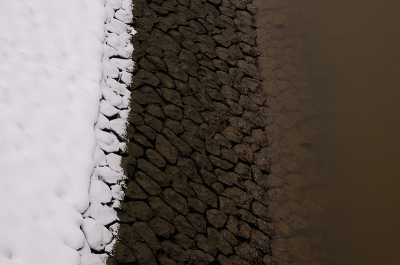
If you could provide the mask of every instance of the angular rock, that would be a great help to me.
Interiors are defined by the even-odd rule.
[[[179,153],[178,149],[173,146],[165,137],[159,134],[156,137],[156,148],[170,163],[175,164],[176,161]]]
[[[223,227],[227,219],[227,215],[224,213],[215,209],[211,209],[206,212],[208,222],[211,223],[212,226],[217,229]]]
[[[218,199],[216,195],[211,191],[206,188],[202,185],[192,182],[190,182],[189,185],[193,188],[197,195],[200,200],[209,205],[212,207],[216,208],[218,203]]]
[[[190,237],[195,237],[196,233],[196,231],[194,227],[188,222],[184,216],[180,215],[173,220],[173,223],[177,230],[184,234],[188,235]]]
[[[161,217],[162,218],[168,221],[172,221],[175,217],[175,215],[174,210],[158,197],[150,197],[148,200],[150,206],[155,216]]]
[[[166,221],[161,218],[157,216],[155,217],[149,221],[149,225],[154,233],[161,236],[165,238],[169,238],[175,231],[175,227]]]
[[[169,204],[179,212],[185,215],[187,214],[189,210],[185,199],[173,190],[169,188],[163,192],[163,193],[165,201]]]
[[[206,233],[206,229],[207,225],[206,221],[202,215],[194,213],[188,213],[186,217],[186,218],[193,226],[199,233]]]

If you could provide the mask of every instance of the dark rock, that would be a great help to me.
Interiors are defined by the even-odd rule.
[[[193,20],[192,20],[190,21],[189,22],[189,26],[194,30],[197,35],[207,34],[207,30],[199,23]]]
[[[176,229],[182,233],[183,233],[189,236],[190,237],[195,237],[196,233],[196,231],[194,227],[188,222],[184,216],[180,215],[173,220],[173,223]]]
[[[189,156],[193,150],[185,143],[186,142],[179,137],[178,137],[170,130],[166,128],[163,128],[163,133],[171,142],[176,148],[178,148],[181,153],[181,155],[185,156]],[[179,125],[180,127],[180,124]]]
[[[192,0],[190,5],[190,9],[196,13],[197,17],[202,18],[204,18],[207,14],[206,10],[205,10],[203,5],[200,1],[196,0]]]
[[[186,73],[175,64],[166,58],[164,58],[164,61],[167,66],[169,73],[173,78],[186,82],[187,82],[188,78],[188,77],[187,73]]]
[[[219,197],[220,206],[220,210],[225,213],[227,214],[231,214],[232,215],[237,214],[237,211],[236,206],[234,201],[222,196]]]
[[[154,75],[148,71],[144,70],[145,69],[140,69],[135,75],[135,77],[140,79],[143,83],[151,85],[155,87],[157,87],[160,82],[160,80]]]
[[[141,115],[134,113],[130,113],[128,121],[129,123],[134,125],[137,126],[143,125],[145,124],[144,121],[143,117]]]
[[[235,168],[235,172],[242,178],[247,179],[251,179],[251,168],[249,166],[241,162],[237,164]]]
[[[157,44],[161,47],[162,50],[172,51],[177,53],[178,51],[179,53],[180,48],[179,44],[171,37],[159,30],[155,29],[153,29],[152,34],[155,38],[157,40]]]
[[[222,136],[223,134],[226,138],[227,139],[234,142],[240,143],[243,137],[242,133],[241,133],[232,126],[229,126],[225,128],[226,129],[222,131]]]
[[[230,169],[234,167],[234,165],[226,161],[219,158],[220,157],[212,156],[212,155],[208,157],[214,165],[223,169],[226,170]]]
[[[134,231],[130,225],[124,224],[120,224],[120,226],[118,230],[118,238],[121,243],[130,248],[132,247],[132,245],[136,243],[140,238],[138,234]]]
[[[140,126],[136,127],[137,130],[143,133],[143,135],[144,135],[151,140],[154,140],[156,135],[156,132],[152,129],[150,127],[146,126],[142,125],[144,126]]]
[[[206,212],[207,218],[207,219],[212,226],[217,229],[223,227],[227,219],[227,215],[224,213],[215,209],[211,209]]]
[[[242,220],[246,221],[247,222],[256,225],[254,224],[258,224],[257,223],[256,217],[249,212],[243,209],[239,209],[241,210],[238,210],[238,212],[240,215]]]
[[[196,198],[188,198],[188,202],[191,208],[200,213],[204,213],[207,208],[207,205],[203,202]]]
[[[188,252],[190,256],[189,264],[193,264],[204,265],[211,264],[214,260],[213,256],[210,255],[202,251],[198,250],[190,250]]]
[[[150,197],[148,200],[149,203],[154,215],[162,218],[168,221],[172,221],[175,217],[175,215],[173,209],[170,207],[158,197]]]
[[[207,236],[208,242],[219,250],[225,255],[233,254],[232,253],[233,251],[231,246],[220,233],[216,230],[212,228],[207,228]]]
[[[199,55],[196,55],[197,61],[200,65],[204,66],[213,71],[215,70],[215,67],[211,60],[209,59],[205,56],[201,54],[197,54]]]
[[[216,255],[218,250],[212,245],[208,242],[207,238],[203,235],[198,234],[196,235],[197,247],[214,256]]]
[[[231,187],[233,188],[228,188],[224,191],[223,195],[233,200],[238,205],[243,208],[248,209],[250,208],[251,200],[252,202],[253,197],[252,195],[247,193],[236,187]]]
[[[245,222],[241,220],[239,220],[235,217],[234,216],[230,216],[227,221],[226,227],[231,233],[237,236],[242,237],[249,239],[250,237],[251,231],[251,227]]]
[[[200,173],[203,178],[204,182],[208,185],[212,185],[213,183],[217,181],[217,177],[212,173],[206,170],[202,169],[200,169]]]
[[[251,264],[242,259],[238,256],[234,255],[235,256],[230,256],[229,258],[233,265],[249,265]],[[257,263],[254,264],[261,264],[260,262],[262,261],[260,261]],[[256,260],[255,262],[257,262]]]
[[[132,181],[130,181],[125,191],[125,195],[129,197],[129,198],[136,199],[145,199],[148,197],[146,193],[138,186],[136,182]]]
[[[206,233],[206,221],[202,215],[193,213],[188,213],[186,217],[187,219],[199,233]]]
[[[200,183],[202,183],[202,181],[200,177],[197,172],[197,170],[194,163],[192,159],[186,158],[184,158],[180,156],[178,159],[177,164],[178,168],[188,177],[194,181]]]
[[[135,179],[138,184],[148,193],[151,195],[157,195],[161,194],[161,190],[162,191],[160,186],[148,176],[142,172],[141,173],[140,171],[135,174]]]
[[[192,41],[187,39],[184,39],[181,43],[182,46],[186,49],[194,53],[197,53],[199,51],[199,47]]]
[[[229,68],[226,63],[221,60],[217,59],[214,59],[213,62],[216,68],[220,68],[219,69],[224,71],[228,71]]]
[[[148,32],[151,31],[152,28],[154,24],[154,21],[147,17],[140,17],[135,20],[135,29],[136,27],[138,28]]]
[[[200,52],[209,58],[212,59],[218,56],[217,55],[217,54],[215,50],[205,44],[201,43],[197,43],[198,49],[199,47]]]
[[[231,65],[235,66],[236,64],[236,57],[232,52],[225,48],[219,47],[218,46],[215,50],[215,51],[220,59],[225,62],[226,62]],[[245,69],[254,69],[250,66],[247,67],[247,63],[244,61],[243,61],[246,65],[247,68]],[[244,66],[244,65],[242,62],[241,64]]]
[[[169,186],[170,181],[168,177],[160,170],[155,166],[147,161],[143,159],[139,159],[137,162],[137,168],[143,171],[149,176],[152,178],[162,186]]]
[[[161,82],[161,84],[168,88],[174,88],[175,86],[175,85],[172,79],[168,76],[162,73],[158,72],[154,74],[159,78],[159,79]]]
[[[171,13],[164,17],[159,17],[159,22],[157,26],[159,28],[163,31],[166,32],[170,29],[172,29],[176,28],[181,25],[187,25],[187,22],[183,14],[177,13]]]
[[[189,255],[179,246],[168,240],[166,240],[161,243],[164,250],[173,260],[180,262],[184,262],[188,260],[189,259]]]
[[[120,242],[118,240],[114,247],[114,252],[113,256],[115,260],[121,263],[125,263],[136,262],[136,258],[135,257],[130,250],[130,249]]]
[[[204,154],[205,154],[205,149],[204,142],[199,139],[192,134],[187,132],[184,132],[181,138],[186,141],[187,144],[196,150]]]
[[[211,24],[207,21],[203,19],[198,19],[199,22],[206,28],[209,33],[214,34],[218,34],[222,32],[218,29],[218,28]],[[208,16],[207,18],[209,18]]]
[[[163,122],[147,114],[144,115],[144,120],[146,124],[147,125],[159,132],[160,132],[163,126]]]
[[[231,149],[223,148],[222,151],[222,158],[223,158],[234,164],[236,164],[238,160],[238,158],[235,151]]]
[[[271,238],[274,237],[275,233],[274,228],[267,222],[259,218],[257,218],[258,227],[260,231],[261,231],[267,235]]]
[[[230,141],[220,134],[216,134],[214,137],[215,141],[216,139],[220,145],[228,148],[231,148],[232,146],[230,142]]]
[[[176,9],[176,12],[180,13],[187,21],[193,21],[192,19],[197,17],[196,13],[193,11],[187,8],[186,6],[190,6],[188,5],[184,6],[178,5]],[[187,0],[187,2],[191,2],[188,0]]]
[[[148,61],[154,65],[157,69],[157,70],[161,70],[165,71],[167,70],[165,65],[162,59],[158,57],[154,56],[147,56]]]
[[[186,116],[192,120],[197,123],[202,123],[203,121],[202,117],[194,107],[187,105],[185,106],[184,107],[184,115]]]
[[[152,146],[148,141],[144,135],[137,133],[133,135],[133,141],[143,146],[149,147],[153,147]],[[143,150],[142,148],[137,145],[134,144],[129,146],[132,147],[132,154],[135,158],[136,157],[142,156]]]
[[[205,145],[206,151],[214,155],[219,155],[221,154],[219,142],[209,137],[208,136],[205,140]]]
[[[270,217],[268,215],[268,208],[257,201],[252,203],[252,210],[254,214],[264,219],[264,220],[268,220]]]
[[[164,255],[159,255],[158,258],[159,263],[162,265],[177,265],[177,263],[173,260],[169,258]]]
[[[235,247],[235,253],[242,258],[246,260],[251,260],[255,259],[258,255],[258,253],[249,243],[245,242]]]
[[[196,99],[194,97],[190,96],[191,97],[184,97],[182,100],[185,104],[193,107],[197,110],[202,111],[200,110],[204,110],[204,108],[200,102]]]
[[[231,232],[225,229],[221,231],[220,230],[220,234],[233,246],[235,246],[239,244],[240,242]]]
[[[165,201],[179,212],[185,215],[189,212],[188,207],[185,199],[173,190],[169,188],[163,192],[163,193]]]
[[[176,88],[178,92],[185,96],[189,96],[193,94],[192,93],[190,89],[186,83],[183,83],[179,81],[175,80]]]
[[[164,129],[167,128],[174,132],[175,134],[179,134],[183,132],[184,131],[183,128],[179,122],[174,120],[168,119],[166,119],[165,122],[165,126],[163,130],[163,132],[168,138],[170,137],[166,134],[165,134]],[[180,150],[181,152],[183,151],[181,150]]]
[[[250,146],[246,144],[239,144],[235,146],[233,148],[237,155],[240,160],[250,163],[252,163],[253,159],[253,152]]]
[[[153,3],[151,3],[150,2],[149,7],[157,13],[162,14],[160,15],[164,15],[168,14],[168,11],[164,8]]]
[[[183,106],[180,95],[178,92],[172,89],[165,88],[161,88],[162,92],[162,96],[168,101],[178,106]],[[172,83],[172,78],[171,81]]]
[[[174,105],[164,105],[163,108],[163,110],[166,116],[176,120],[181,120],[182,118],[182,110]]]
[[[200,39],[199,38],[195,31],[192,27],[180,26],[178,30],[180,30],[179,31],[185,39],[187,39],[196,42]]]
[[[195,242],[184,234],[182,233],[178,233],[178,234],[174,236],[174,241],[183,248],[185,249],[189,249],[195,247]]]
[[[139,219],[143,221],[147,221],[151,219],[153,216],[153,212],[146,203],[145,203],[141,201],[128,201],[130,202],[125,202],[121,204],[121,210],[125,211],[126,212],[132,216],[136,216]]]
[[[165,238],[169,238],[175,231],[175,227],[166,221],[157,216],[155,217],[149,221],[149,225],[154,233],[161,236]]]
[[[137,242],[132,248],[132,250],[134,254],[138,261],[138,264],[141,265],[148,265],[146,264],[156,265],[157,263],[154,256],[148,245],[140,242]]]
[[[218,199],[216,195],[214,193],[203,186],[193,182],[190,182],[189,185],[193,188],[197,195],[200,200],[209,205],[215,208],[217,207],[218,203]]]
[[[175,164],[176,161],[179,153],[178,149],[173,146],[165,137],[159,134],[156,137],[156,148],[170,163]]]
[[[220,254],[217,259],[219,263],[219,264],[224,265],[233,265],[233,263],[226,257]]]
[[[246,191],[249,193],[253,194],[255,200],[256,200],[264,204],[264,205],[268,205],[268,196],[265,190],[261,187],[249,180],[248,180],[243,183],[243,184],[246,188]]]
[[[156,236],[149,226],[146,222],[135,222],[132,226],[133,229],[141,238],[151,249],[154,254],[159,248],[160,250],[161,246]]]
[[[191,157],[196,163],[196,165],[200,168],[208,170],[212,170],[213,168],[211,163],[207,156],[198,152],[194,152],[191,156]]]
[[[258,230],[252,229],[251,233],[250,244],[252,246],[257,249],[259,249],[264,253],[268,253],[269,251],[269,237],[262,233]]]
[[[238,177],[233,178],[230,174],[226,172],[219,169],[217,169],[216,171],[215,169],[216,176],[217,174],[218,181],[225,184],[229,186],[236,185],[237,185],[238,181]]]
[[[130,142],[126,145],[128,146],[129,154],[133,156],[134,157],[142,157],[143,155],[143,149],[138,145],[131,142]],[[140,137],[139,142],[137,139],[136,142],[140,143],[140,140],[144,138]],[[146,143],[148,143],[147,140],[143,142]]]

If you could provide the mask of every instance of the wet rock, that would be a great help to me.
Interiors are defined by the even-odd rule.
[[[256,200],[264,204],[264,205],[268,205],[268,197],[267,193],[264,189],[253,182],[249,180],[248,180],[243,183],[243,184],[245,187],[247,192],[253,195],[255,200]]]
[[[118,238],[121,243],[130,248],[140,239],[139,235],[135,232],[131,226],[126,224],[121,224],[118,230]]]
[[[232,126],[228,126],[222,131],[222,135],[226,137],[226,139],[227,139],[234,142],[240,143],[243,137],[242,133],[241,133]]]
[[[249,265],[251,264],[242,259],[238,256],[234,255],[235,256],[230,256],[229,258],[233,265]],[[257,263],[260,264],[261,260],[260,262]]]
[[[217,229],[223,227],[227,219],[227,215],[224,213],[215,209],[211,209],[206,212],[208,222],[212,224],[210,225],[214,225],[212,226]]]
[[[175,231],[175,227],[166,221],[157,216],[155,217],[149,221],[149,225],[154,233],[161,236],[165,238],[169,238]]]
[[[185,215],[187,214],[189,210],[185,199],[173,190],[169,188],[163,192],[163,193],[165,201],[169,204],[179,212]]]
[[[261,250],[264,253],[268,253],[269,251],[269,237],[257,230],[253,229],[252,228],[250,240],[250,245],[257,249]]]
[[[168,221],[172,221],[175,217],[174,210],[158,197],[150,197],[148,200],[150,206],[155,216],[161,217],[162,218]]]

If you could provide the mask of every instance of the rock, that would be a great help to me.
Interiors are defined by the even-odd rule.
[[[155,216],[161,217],[162,218],[168,221],[172,221],[175,217],[175,215],[174,210],[158,197],[150,197],[148,200],[150,206]]]
[[[210,161],[207,156],[198,152],[194,152],[191,156],[191,158],[195,161],[197,166],[202,169],[211,170],[213,169],[212,165]]]
[[[160,80],[154,75],[148,71],[143,69],[139,69],[137,73],[136,72],[135,77],[139,79],[144,83],[152,86],[157,87],[160,82]]]
[[[174,146],[178,148],[181,153],[181,155],[185,156],[189,156],[191,154],[192,150],[186,143],[186,142],[179,137],[178,137],[170,130],[166,128],[163,128],[163,133],[171,142]],[[179,126],[181,125],[178,122]],[[172,127],[171,125],[170,127]]]
[[[233,234],[237,236],[242,237],[249,239],[250,237],[251,231],[251,227],[245,222],[233,216],[229,216],[226,226],[229,231]]]
[[[162,186],[169,186],[170,181],[168,177],[162,171],[152,164],[147,161],[143,159],[138,159],[137,164],[138,169],[142,170],[144,172],[149,176],[152,178]]]
[[[114,252],[113,256],[115,260],[121,263],[128,263],[132,262],[132,263],[136,262],[136,258],[135,257],[130,250],[130,249],[120,242],[118,240],[114,247]]]
[[[156,148],[170,163],[175,164],[176,161],[179,153],[178,149],[173,146],[165,137],[159,134],[156,137]]]
[[[230,256],[229,258],[233,265],[249,265],[251,264],[242,259],[238,256],[234,255],[235,256]],[[262,261],[255,261],[256,263],[254,264],[261,264],[260,262]]]
[[[153,129],[147,126],[143,125],[141,126],[136,127],[137,130],[141,132],[142,132],[142,134],[146,136],[148,139],[153,140],[155,139],[156,133]],[[128,144],[129,146],[129,143]]]
[[[156,236],[149,226],[146,222],[136,222],[131,226],[134,230],[151,249],[154,254],[159,248],[160,250],[161,246]]]
[[[215,209],[211,209],[206,212],[207,218],[207,219],[212,226],[217,229],[223,227],[227,219],[227,215],[224,213]]]
[[[226,189],[223,194],[225,196],[228,198],[232,199],[238,205],[243,208],[248,209],[250,208],[250,205],[253,198],[252,194],[249,194],[236,187],[231,187],[233,188],[226,188]]]
[[[152,146],[144,136],[138,133],[137,133],[133,135],[133,140],[137,143],[143,146],[152,147]],[[131,144],[132,150],[133,151],[132,154],[137,157],[139,157],[143,155],[143,149],[137,145],[135,145]]]
[[[258,255],[257,251],[248,243],[246,242],[243,243],[235,247],[235,253],[243,259],[248,260],[254,260]]]
[[[199,48],[193,41],[186,39],[184,39],[181,43],[182,46],[186,49],[194,53],[198,53],[199,49]]]
[[[215,175],[208,171],[204,169],[202,169],[201,168],[200,173],[204,181],[207,185],[211,185],[217,181],[217,177]]]
[[[186,141],[186,143],[194,149],[200,152],[201,153],[205,154],[205,149],[204,142],[199,139],[192,134],[185,131],[181,137],[181,138]]]
[[[268,211],[267,207],[266,207],[257,201],[252,203],[252,210],[254,214],[260,217],[265,220],[267,220],[271,217],[268,216]]]
[[[229,148],[233,147],[232,146],[229,140],[222,135],[220,134],[216,134],[213,138],[218,141],[218,143],[222,146]]]
[[[216,248],[208,242],[207,238],[203,235],[199,234],[196,235],[197,247],[214,256],[217,254],[217,248]]]
[[[141,173],[140,171],[135,174],[135,180],[145,191],[151,195],[157,195],[161,194],[161,190],[162,191],[160,186],[148,176],[142,172]]]
[[[166,240],[161,243],[164,250],[173,260],[180,262],[184,262],[188,260],[189,259],[189,255],[179,246],[168,240]]]
[[[151,219],[153,216],[153,212],[147,204],[141,201],[128,201],[130,202],[125,202],[121,204],[121,210],[122,210],[128,213],[132,216],[136,216],[139,219],[143,221],[147,221]]]
[[[195,31],[192,27],[180,26],[178,30],[180,30],[179,31],[185,39],[187,39],[196,42],[200,39],[199,38]],[[192,62],[196,63],[195,61]]]
[[[218,199],[216,195],[211,191],[203,186],[193,182],[190,182],[189,185],[193,188],[197,195],[200,200],[209,205],[212,207],[216,208],[218,203]]]
[[[220,207],[219,208],[221,211],[227,214],[233,215],[237,214],[237,211],[236,206],[234,201],[222,196],[219,196]]]
[[[158,72],[154,74],[159,78],[159,79],[162,85],[163,85],[168,88],[174,88],[175,86],[175,85],[172,79],[168,76],[162,73]]]
[[[236,165],[235,170],[235,171],[241,178],[246,179],[251,179],[252,175],[251,174],[251,168],[247,165],[243,163],[240,162]]]
[[[146,152],[146,156],[150,161],[151,162],[155,165],[160,168],[162,168],[166,166],[166,163],[162,156],[156,151],[153,149],[147,149]]]
[[[252,228],[250,240],[250,245],[257,249],[259,249],[264,253],[268,253],[269,251],[269,237],[265,235],[259,231]]]
[[[164,131],[165,127],[172,131],[176,134],[179,134],[183,132],[184,130],[180,123],[177,121],[169,119],[166,119],[165,122],[163,131],[164,135],[165,133]],[[167,135],[166,135],[167,137],[169,136]],[[182,153],[182,150],[181,151]]]
[[[236,65],[236,57],[232,52],[225,48],[219,47],[218,46],[215,50],[216,53],[221,60],[229,64],[229,65],[234,66]]]
[[[225,47],[229,47],[231,44],[231,42],[228,37],[222,34],[217,34],[219,35],[214,35],[213,38],[215,41],[216,42],[220,44]]]
[[[222,135],[226,137],[226,139],[227,139],[234,142],[240,143],[243,137],[242,133],[241,133],[232,126],[228,126],[222,131]]]
[[[144,120],[146,124],[158,132],[160,132],[163,126],[163,122],[158,119],[155,118],[147,114],[144,115]]]
[[[128,142],[127,147],[128,145],[129,154],[134,157],[142,157],[143,155],[143,149],[138,145],[131,142]],[[140,141],[144,141],[144,143],[148,143],[149,144],[147,140],[143,140],[143,139],[140,134],[140,136],[137,137],[139,138],[137,142],[140,143]]]
[[[233,150],[234,150],[238,158],[243,161],[250,163],[252,163],[253,159],[253,151],[249,145],[245,144],[239,144],[235,146],[234,146]]]
[[[228,255],[232,253],[233,251],[232,247],[218,231],[212,228],[208,228],[207,231],[207,239],[209,243],[219,250],[225,255]]]
[[[231,246],[235,246],[238,245],[240,241],[229,231],[225,229],[221,231],[220,230],[220,234],[229,242]]]
[[[185,215],[187,214],[189,210],[185,199],[173,190],[169,188],[163,192],[163,193],[165,201],[169,204],[179,212]]]
[[[200,177],[197,172],[196,167],[192,159],[185,158],[181,157],[179,157],[177,163],[178,168],[189,178],[198,183],[202,183],[202,179]]]
[[[207,208],[207,205],[203,202],[196,198],[188,198],[188,202],[191,208],[200,213],[204,213]]]
[[[223,148],[222,151],[222,158],[223,158],[234,164],[236,164],[238,160],[238,156],[237,156],[235,151],[231,149]]]
[[[226,257],[220,254],[217,259],[220,264],[223,265],[233,265],[233,263]]]
[[[125,195],[130,198],[135,199],[145,199],[148,197],[146,193],[138,186],[136,182],[132,181],[130,181],[125,191]]]
[[[174,236],[174,241],[180,246],[185,249],[195,248],[195,242],[184,234],[182,233],[178,233],[178,234]]]
[[[211,161],[214,165],[223,169],[226,170],[233,168],[233,164],[230,163],[215,156],[209,156],[209,157]]]
[[[161,236],[165,238],[169,238],[175,231],[175,227],[166,221],[157,216],[155,217],[149,221],[149,225],[154,233]]]
[[[174,105],[164,105],[163,108],[163,110],[166,116],[179,121],[180,120],[182,119],[182,110]]]
[[[213,256],[210,255],[199,250],[191,250],[188,252],[190,256],[189,264],[191,264],[193,262],[194,264],[205,265],[212,263],[214,260]]]
[[[139,235],[134,231],[130,225],[124,224],[120,224],[120,226],[118,230],[118,238],[121,243],[130,248],[140,239]]]
[[[137,242],[132,248],[132,250],[134,254],[138,261],[138,264],[143,265],[148,265],[146,264],[156,265],[157,263],[153,254],[148,245],[140,242]]]
[[[256,200],[264,204],[264,205],[268,205],[268,197],[267,193],[264,189],[253,182],[249,180],[248,180],[243,183],[243,184],[245,187],[247,192],[253,195],[255,200]]]
[[[241,220],[243,220],[254,225],[258,224],[257,223],[256,217],[249,212],[243,209],[239,209],[238,212],[241,217]]]
[[[176,229],[182,233],[183,233],[189,236],[190,237],[195,237],[196,233],[196,231],[194,227],[188,222],[184,216],[180,215],[173,220],[173,223]]]

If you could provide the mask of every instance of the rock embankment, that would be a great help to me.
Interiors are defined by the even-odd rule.
[[[134,48],[133,59],[137,64],[130,88],[132,97],[128,134],[128,156],[124,157],[122,163],[128,177],[125,199],[118,214],[120,220],[119,239],[115,246],[113,257],[108,259],[108,264],[223,264],[263,264],[263,257],[270,253],[270,239],[273,234],[268,213],[267,178],[269,171],[269,163],[266,152],[268,143],[265,132],[266,110],[266,99],[261,86],[262,79],[258,67],[255,24],[254,16],[257,9],[247,0],[135,0],[133,13],[136,18],[133,25],[137,33],[132,40]]]

